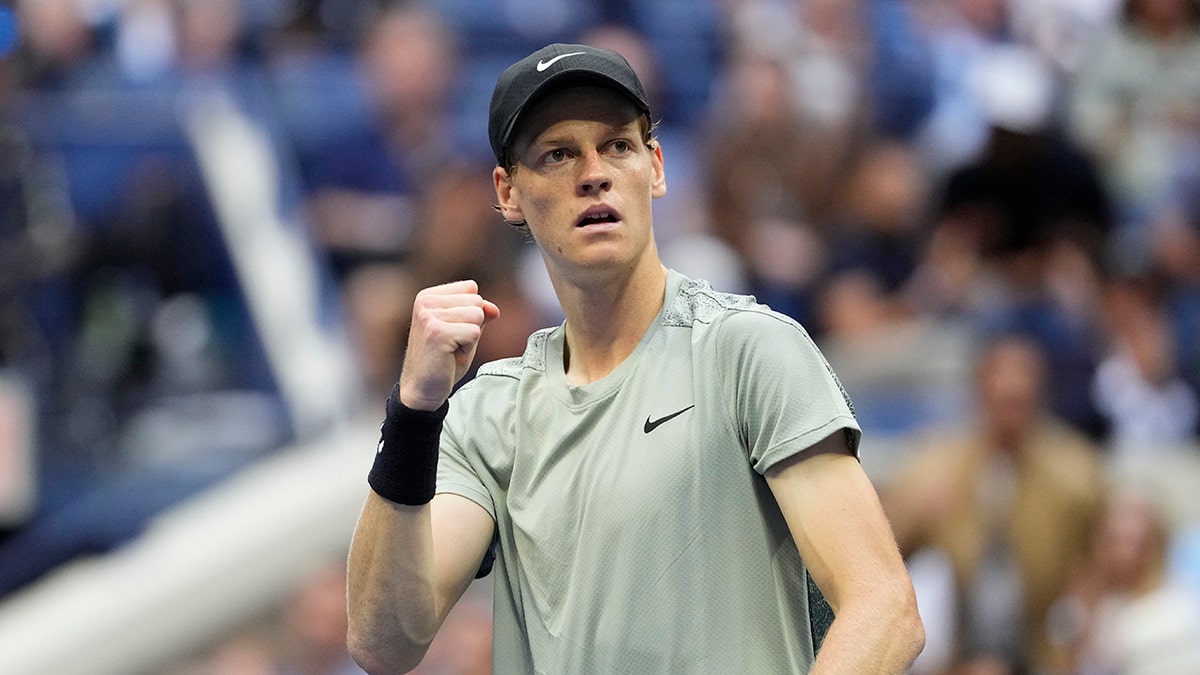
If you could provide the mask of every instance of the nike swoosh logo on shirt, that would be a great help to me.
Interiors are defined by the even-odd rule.
[[[653,421],[648,416],[644,426],[644,433],[648,434],[664,423],[686,412],[694,407],[694,404],[683,409]]]
[[[559,60],[569,56],[585,54],[587,52],[579,51],[578,52],[574,52],[558,55],[546,61],[539,60],[535,67],[538,72],[543,72],[556,62]]]

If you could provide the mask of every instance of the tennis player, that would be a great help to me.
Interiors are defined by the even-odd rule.
[[[495,573],[493,664],[496,673],[896,673],[905,671],[925,642],[912,586],[873,488],[857,460],[860,429],[840,383],[802,326],[747,297],[725,294],[663,266],[655,247],[651,203],[667,191],[662,150],[654,137],[645,89],[625,60],[612,51],[555,43],[517,62],[499,77],[490,106],[489,136],[497,161],[493,176],[499,211],[509,223],[528,228],[544,259],[566,321],[532,334],[521,357],[486,364],[450,398],[453,386],[466,374],[482,331],[500,312],[469,279],[426,289],[417,294],[404,366],[388,403],[367,499],[354,535],[349,561],[350,651],[373,674],[414,669],[453,604],[476,575]],[[836,616],[816,657],[809,622],[806,570],[826,597]]]

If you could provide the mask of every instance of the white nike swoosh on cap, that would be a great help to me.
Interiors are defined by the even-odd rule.
[[[587,52],[580,51],[557,55],[547,61],[539,60],[536,65],[536,69],[538,72],[542,72],[559,60],[569,56],[585,54]]]

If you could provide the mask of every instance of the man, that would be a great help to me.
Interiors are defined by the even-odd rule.
[[[503,72],[492,97],[489,133],[498,164],[493,173],[499,210],[507,221],[527,227],[542,254],[566,318],[563,325],[533,334],[522,357],[484,365],[447,403],[453,386],[468,369],[484,325],[500,313],[469,280],[419,292],[401,379],[390,399],[368,497],[351,548],[349,564],[350,648],[368,672],[399,672],[415,667],[444,617],[486,560],[495,554],[494,667],[497,673],[685,673],[902,672],[924,644],[913,590],[878,501],[855,456],[860,431],[840,385],[801,326],[747,298],[721,294],[662,266],[651,226],[651,201],[666,192],[662,152],[653,138],[644,88],[625,60],[613,52],[557,43],[536,52]],[[805,589],[806,567],[837,614],[814,666]]]

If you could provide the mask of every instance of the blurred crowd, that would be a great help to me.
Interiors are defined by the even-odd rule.
[[[863,448],[916,583],[930,643],[914,670],[924,673],[1200,673],[1200,522],[1157,490],[1118,479],[1129,465],[1173,467],[1200,455],[1200,2],[1192,0],[20,0],[0,7],[0,596],[75,557],[107,551],[134,537],[154,515],[264,455],[379,407],[399,369],[412,297],[421,287],[470,276],[503,311],[484,334],[477,362],[518,354],[531,330],[562,320],[534,246],[494,214],[485,119],[492,84],[503,67],[550,41],[575,41],[613,48],[630,60],[650,92],[667,169],[668,195],[655,204],[656,237],[667,264],[724,290],[749,293],[806,325],[853,396],[866,437]],[[254,634],[240,635],[188,669],[228,672],[348,672],[314,664],[269,665]],[[467,618],[461,644],[479,645],[487,624]],[[321,605],[298,590],[298,606]]]

